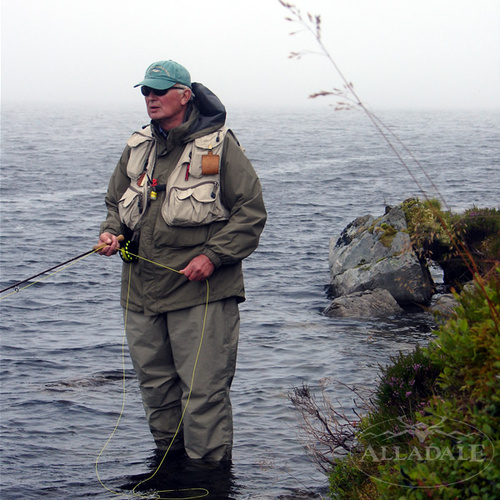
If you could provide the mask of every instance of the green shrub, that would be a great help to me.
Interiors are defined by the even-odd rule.
[[[391,357],[391,363],[387,366],[381,368],[382,375],[374,396],[376,407],[388,418],[399,415],[404,415],[411,417],[415,411],[419,411],[433,394],[435,381],[441,370],[440,360],[432,361],[418,345],[413,351],[408,354],[399,353],[397,356]]]
[[[456,314],[440,327],[436,341],[429,346],[428,353],[433,362],[438,363],[443,367],[443,371],[439,379],[441,387],[456,391],[475,399],[489,399],[498,397],[500,384],[500,266],[495,272],[491,274],[487,282],[481,278],[475,282],[474,287],[464,290],[461,295],[457,296],[459,303],[456,309]]]
[[[434,199],[426,200],[422,202],[416,198],[411,198],[404,201],[402,206],[414,249],[429,258],[439,258],[441,255],[449,253],[453,247],[453,237],[451,229],[452,217],[449,212],[443,212],[439,201]]]
[[[367,468],[363,471],[349,459],[346,459],[337,463],[333,468],[329,477],[330,491],[331,497],[340,500],[347,500],[351,499],[362,500],[373,500],[377,494],[376,487],[370,479],[369,472],[374,473],[376,469],[372,468],[371,471]]]
[[[443,268],[445,284],[457,287],[472,279],[476,273],[485,275],[494,268],[496,262],[500,261],[500,211],[496,209],[480,208],[474,207],[461,214],[456,214],[449,211],[443,211],[438,200],[433,199],[421,201],[415,197],[404,201],[402,207],[405,214],[409,232],[414,250],[423,259],[431,259]]]
[[[431,498],[442,499],[495,499],[500,497],[500,292],[500,269],[486,283],[479,280],[472,290],[463,292],[459,299],[457,315],[439,328],[436,339],[426,351],[431,361],[442,366],[442,371],[437,380],[440,395],[432,397],[424,415],[416,414],[417,424],[428,430],[438,429],[440,432],[430,432],[425,442],[409,441],[408,446],[436,450],[443,456],[435,460],[414,460],[415,456],[380,469],[378,490],[382,499],[402,498],[409,499]]]
[[[392,500],[456,499],[489,500],[500,498],[500,266],[485,279],[478,278],[474,286],[457,296],[459,304],[454,315],[436,331],[436,339],[425,349],[416,348],[411,354],[400,354],[392,359],[392,364],[382,369],[381,379],[373,399],[373,408],[360,422],[358,440],[361,451],[353,452],[345,463],[334,468],[330,477],[332,498],[358,499],[369,490],[371,499]],[[397,444],[397,455],[383,452],[389,444]]]
[[[478,272],[482,275],[487,274],[500,259],[500,210],[496,209],[481,208],[473,207],[472,209],[466,210],[462,216],[457,216],[454,225],[455,232],[460,238],[469,252],[474,258]]]

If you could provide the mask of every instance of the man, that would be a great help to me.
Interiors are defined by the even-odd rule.
[[[241,262],[256,249],[266,220],[266,214],[259,179],[231,131],[224,127],[226,112],[220,100],[202,84],[192,83],[189,72],[179,64],[171,60],[152,63],[140,84],[151,124],[132,135],[110,180],[105,201],[108,209],[107,220],[102,224],[99,245],[106,245],[99,253],[110,257],[120,249],[117,236],[123,235],[139,248],[132,252],[140,259],[123,265],[121,303],[125,310],[126,331],[130,354],[139,381],[144,407],[151,431],[159,449],[184,452],[191,458],[217,461],[230,460],[232,447],[232,416],[229,392],[235,369],[239,327],[238,303],[245,300]]]

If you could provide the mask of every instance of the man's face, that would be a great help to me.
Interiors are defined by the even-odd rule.
[[[186,105],[190,97],[190,91],[187,89],[179,89],[174,86],[167,91],[163,96],[156,95],[154,89],[150,89],[149,95],[145,96],[146,105],[148,114],[151,119],[156,121],[161,125],[164,130],[169,130],[181,124],[183,120],[186,109]]]

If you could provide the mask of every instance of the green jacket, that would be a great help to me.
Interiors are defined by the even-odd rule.
[[[189,281],[186,277],[168,269],[182,270],[196,255],[205,254],[215,266],[215,271],[209,279],[209,301],[215,301],[235,296],[239,302],[245,300],[241,261],[256,249],[267,218],[260,182],[250,162],[246,157],[232,134],[228,133],[225,138],[221,160],[221,193],[223,202],[230,213],[229,220],[193,227],[182,227],[168,226],[162,218],[161,209],[166,191],[160,191],[156,200],[152,201],[142,223],[139,236],[139,262],[123,264],[121,303],[132,310],[152,315],[206,303],[207,289],[205,282]],[[157,156],[154,177],[159,184],[165,184],[188,142],[219,129],[224,124],[226,115],[224,107],[217,97],[202,85],[194,83],[193,88],[196,97],[183,124],[171,130],[165,140],[153,122],[153,133],[157,142]],[[101,232],[130,236],[130,231],[121,223],[118,211],[118,201],[131,183],[126,171],[130,149],[127,145],[112,175],[105,200],[108,210],[107,217],[101,226]]]

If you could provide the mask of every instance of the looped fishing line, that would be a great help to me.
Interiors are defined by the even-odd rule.
[[[181,429],[185,414],[187,410],[191,396],[194,384],[194,379],[204,337],[209,300],[209,284],[208,279],[205,279],[207,289],[204,315],[200,340],[192,372],[188,396],[177,427],[173,437],[159,464],[155,470],[150,476],[136,484],[132,490],[132,498],[138,498],[158,500],[176,500],[180,498],[184,500],[194,500],[203,498],[209,495],[209,491],[205,488],[197,487],[182,489],[161,490],[147,494],[143,494],[136,492],[137,488],[146,483],[154,478],[161,468],[169,452],[172,445]],[[130,264],[126,304],[124,318],[124,331],[122,339],[122,356],[123,390],[122,404],[120,412],[113,430],[97,457],[95,463],[95,470],[97,478],[102,487],[114,495],[123,495],[122,492],[113,491],[104,484],[99,475],[98,468],[99,460],[116,432],[120,421],[124,412],[126,396],[125,357],[126,333],[127,320],[130,290],[130,282],[132,266]],[[136,259],[140,259],[179,274],[183,274],[180,271],[129,252],[126,253]],[[176,493],[197,492],[195,496],[169,497],[159,496],[163,493]]]
[[[191,396],[194,383],[194,379],[203,341],[209,302],[209,282],[205,279],[207,291],[204,316],[200,341],[192,373],[188,397],[178,425],[170,444],[158,466],[151,476],[141,481],[132,490],[132,497],[137,498],[161,500],[176,500],[181,497],[184,500],[194,500],[203,498],[209,495],[209,491],[204,488],[195,488],[163,490],[147,494],[142,494],[135,492],[138,487],[154,478],[160,469],[167,456],[170,449],[181,428],[182,424]],[[130,290],[130,279],[132,266],[130,265],[124,324],[125,324],[122,342],[122,405],[114,428],[109,437],[97,456],[95,463],[95,472],[98,480],[104,489],[115,495],[123,495],[123,493],[112,490],[104,484],[99,475],[98,468],[99,460],[116,432],[120,421],[124,412],[126,397],[126,377],[125,360],[126,330],[127,319]],[[101,248],[97,247],[92,250],[79,257],[72,259],[70,263],[51,273],[20,288],[17,285],[12,292],[0,298],[2,300],[12,295],[43,281],[68,268],[100,250]],[[137,260],[140,259],[173,272],[181,274],[181,272],[168,266],[155,262],[130,252],[127,246],[127,257],[132,257]],[[159,493],[183,493],[188,492],[200,492],[195,496],[169,497],[162,497]]]

